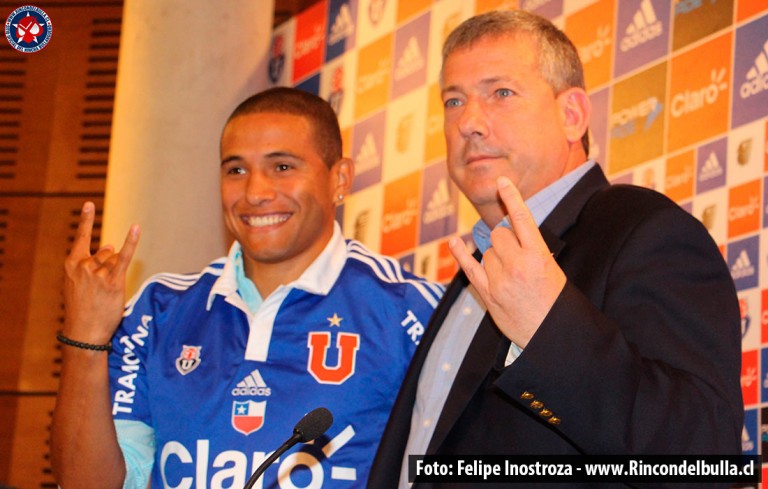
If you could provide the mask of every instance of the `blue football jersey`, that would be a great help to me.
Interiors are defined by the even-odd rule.
[[[443,291],[442,287],[405,272],[396,260],[372,253],[357,241],[340,242],[333,259],[325,261],[297,286],[279,287],[253,314],[237,293],[232,255],[215,261],[196,275],[159,274],[150,279],[127,305],[125,316],[114,338],[110,362],[110,381],[114,419],[141,421],[154,429],[156,444],[151,487],[208,489],[241,488],[260,463],[291,436],[295,424],[308,412],[320,406],[330,409],[335,421],[325,434],[310,444],[300,444],[282,455],[267,471],[255,487],[278,488],[364,487],[378,443],[412,354]]]

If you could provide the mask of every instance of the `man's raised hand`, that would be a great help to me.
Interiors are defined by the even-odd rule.
[[[566,283],[565,275],[552,256],[530,212],[514,184],[506,177],[500,177],[497,181],[499,195],[506,208],[511,229],[499,226],[491,232],[491,247],[484,253],[482,265],[472,257],[461,240],[454,237],[449,243],[453,255],[485,303],[494,321],[504,335],[521,348],[526,346],[548,313]]]
[[[100,345],[109,342],[120,321],[125,303],[126,273],[137,245],[140,233],[137,225],[131,226],[122,247],[117,253],[111,245],[103,246],[93,254],[89,253],[96,206],[91,202],[86,202],[83,206],[77,233],[70,253],[65,262],[64,300],[66,317],[63,334],[76,341]]]

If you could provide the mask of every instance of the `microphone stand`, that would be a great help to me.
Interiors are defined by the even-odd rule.
[[[294,433],[293,435],[268,457],[262,463],[251,476],[244,487],[244,489],[251,489],[256,481],[277,458],[301,440],[303,436],[301,433]]]
[[[297,443],[302,442],[306,443],[315,439],[324,434],[333,423],[333,416],[325,407],[319,407],[306,414],[296,425],[293,431],[293,435],[287,440],[258,467],[251,476],[244,487],[244,489],[251,489],[255,482],[276,459],[286,451]]]

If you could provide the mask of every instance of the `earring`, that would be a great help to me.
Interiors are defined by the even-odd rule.
[[[338,196],[338,200],[341,202],[344,198],[344,195],[343,194],[339,194]]]

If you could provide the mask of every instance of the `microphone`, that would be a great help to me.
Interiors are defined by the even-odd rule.
[[[244,487],[244,489],[251,489],[256,481],[271,464],[282,454],[298,442],[307,443],[321,436],[333,424],[333,417],[330,411],[323,407],[319,407],[306,414],[295,426],[293,430],[293,435],[287,440],[254,471]]]

